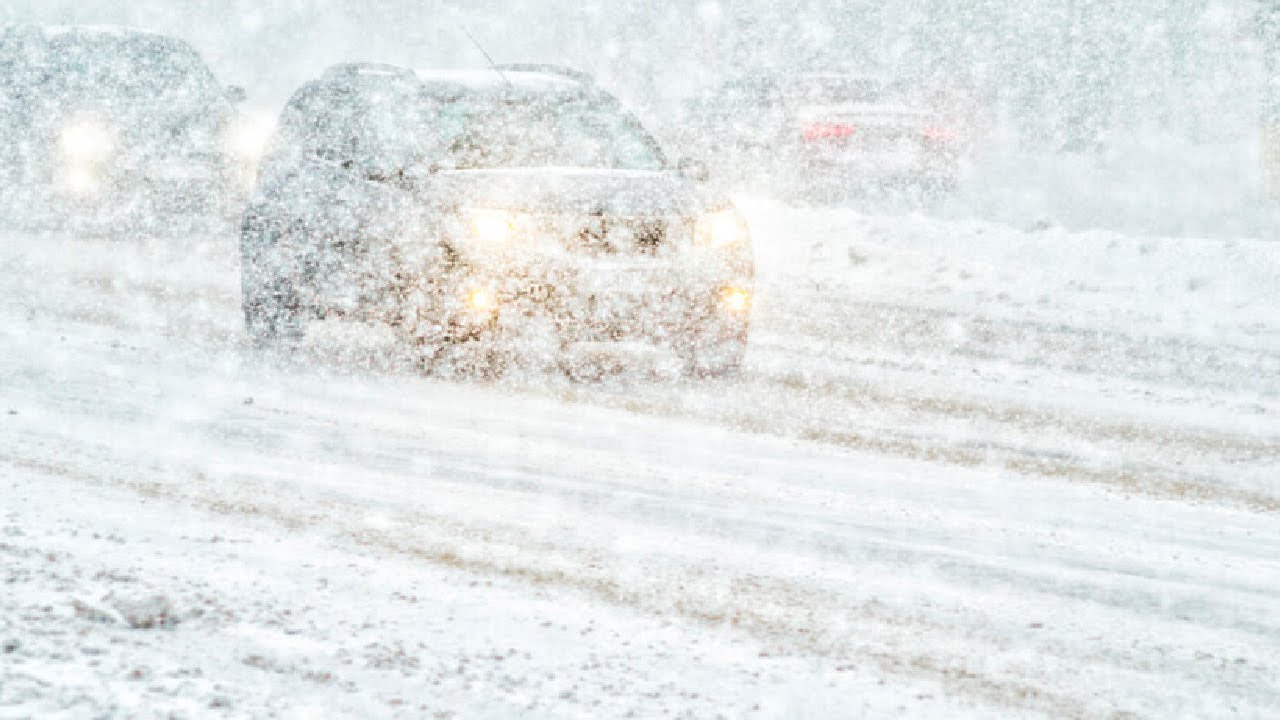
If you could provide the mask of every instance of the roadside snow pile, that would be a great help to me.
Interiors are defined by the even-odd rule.
[[[1280,350],[1280,280],[1280,243],[1257,239],[1223,240],[1131,237],[1108,231],[1071,232],[1052,226],[1021,229],[989,222],[944,220],[919,214],[871,215],[849,210],[785,210],[755,199],[742,203],[751,213],[760,274],[831,286],[864,300],[903,302],[956,310],[977,310],[993,316],[1104,328],[1129,333],[1178,335],[1272,351]]]

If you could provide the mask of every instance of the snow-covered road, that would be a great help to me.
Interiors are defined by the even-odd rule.
[[[749,198],[762,281],[749,364],[740,378],[702,383],[627,376],[592,385],[528,373],[491,385],[454,384],[376,368],[266,366],[241,352],[234,238],[220,233],[139,242],[14,233],[0,247],[0,548],[6,580],[0,606],[0,718],[172,712],[187,716],[622,717],[1277,717],[1280,701],[1280,245],[1258,241],[1178,241],[781,207]],[[128,629],[113,608],[157,593],[168,597],[176,625]]]

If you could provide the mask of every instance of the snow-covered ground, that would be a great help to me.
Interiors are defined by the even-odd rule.
[[[455,384],[377,368],[262,364],[240,346],[236,241],[229,232],[206,231],[142,240],[8,233],[0,251],[0,718],[133,716],[238,717],[1140,717],[1278,717],[1280,710],[1280,243],[1255,240],[1172,240],[780,206],[748,196],[762,282],[748,367],[738,379],[698,382],[636,376],[579,384],[558,376],[519,374],[495,384]]]

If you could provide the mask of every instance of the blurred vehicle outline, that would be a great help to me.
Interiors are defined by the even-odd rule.
[[[172,210],[228,213],[245,196],[268,130],[236,110],[246,96],[242,87],[220,85],[198,53],[184,40],[137,28],[93,25],[0,25],[0,129],[10,140],[0,155],[0,175],[11,190],[25,195],[25,202],[48,207],[53,215],[109,213],[144,202],[147,212]]]
[[[914,188],[937,194],[955,190],[959,182],[959,163],[965,142],[954,118],[947,118],[920,93],[872,75],[838,72],[763,72],[729,79],[686,100],[678,137],[682,148],[711,160],[714,174],[732,186],[751,184],[761,175],[770,188],[812,199],[828,199],[871,187]]]
[[[427,368],[498,373],[517,358],[535,354],[578,372],[614,349],[666,351],[695,376],[735,371],[746,350],[754,271],[749,230],[733,204],[697,181],[696,163],[671,166],[658,143],[616,99],[579,72],[552,66],[512,65],[476,70],[417,71],[384,64],[347,63],[332,67],[297,90],[282,114],[242,225],[243,305],[247,330],[255,346],[268,347],[303,339],[311,323],[336,318],[386,324]]]

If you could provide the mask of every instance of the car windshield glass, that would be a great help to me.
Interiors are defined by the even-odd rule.
[[[563,167],[661,171],[664,162],[657,148],[634,119],[617,109],[583,101],[478,100],[468,99],[438,103],[433,124],[439,144],[437,154],[447,163],[460,169],[535,167]]]
[[[351,150],[359,155],[358,162],[371,168],[398,168],[407,166],[417,159],[431,157],[437,146],[429,119],[425,115],[426,109],[410,94],[402,89],[387,89],[362,95],[362,100],[337,113],[345,118],[336,124],[335,132],[357,138]]]
[[[789,87],[787,92],[795,102],[810,104],[829,104],[874,102],[881,98],[882,92],[880,83],[866,78],[828,77],[802,77]]]
[[[53,95],[70,94],[137,99],[163,97],[169,99],[186,95],[201,96],[209,93],[215,85],[213,77],[194,52],[180,45],[146,38],[88,38],[69,37],[51,39],[30,60],[30,76],[46,92]]]

